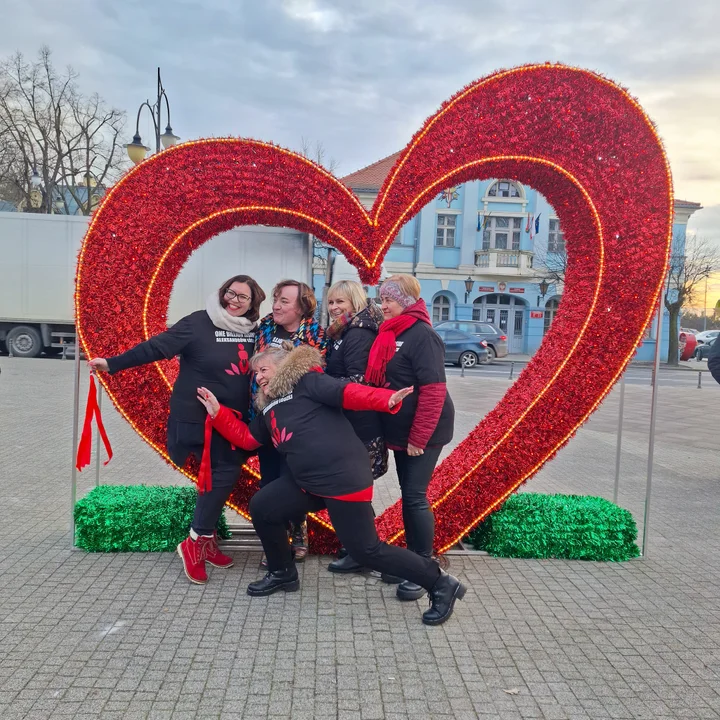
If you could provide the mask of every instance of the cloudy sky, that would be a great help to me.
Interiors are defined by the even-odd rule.
[[[19,50],[33,56],[43,43],[51,46],[57,66],[73,65],[86,92],[97,91],[115,106],[127,110],[132,119],[140,102],[154,93],[155,69],[159,64],[171,103],[174,131],[185,139],[207,136],[240,135],[273,141],[299,150],[302,137],[321,142],[338,164],[337,174],[344,175],[402,148],[420,123],[459,87],[498,68],[538,61],[559,61],[600,71],[631,90],[657,124],[671,159],[677,197],[702,203],[705,209],[695,215],[691,226],[700,235],[720,240],[720,4],[715,0],[602,0],[516,0],[512,2],[397,0],[260,0],[126,0],[121,3],[105,0],[5,2],[0,27],[0,56]],[[150,135],[148,118],[140,124],[146,142]]]

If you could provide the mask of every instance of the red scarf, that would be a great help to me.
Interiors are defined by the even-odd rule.
[[[370,351],[365,377],[370,384],[381,387],[385,385],[385,374],[387,365],[394,355],[396,350],[396,338],[417,322],[421,321],[431,325],[430,319],[425,301],[421,299],[414,304],[408,307],[399,315],[383,322],[380,326],[379,331]]]

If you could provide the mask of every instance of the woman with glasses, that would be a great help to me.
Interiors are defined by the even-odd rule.
[[[195,584],[207,583],[206,562],[216,567],[227,568],[233,565],[233,559],[219,552],[216,527],[225,503],[233,489],[247,454],[234,446],[209,427],[206,435],[205,410],[197,401],[196,388],[202,386],[211,389],[221,402],[237,412],[245,420],[249,420],[251,368],[250,359],[254,351],[259,310],[266,295],[253,278],[246,275],[235,275],[207,298],[206,308],[184,317],[166,331],[114,357],[92,359],[88,363],[92,369],[112,373],[179,355],[179,373],[172,391],[167,431],[167,448],[171,461],[181,468],[192,454],[210,468],[209,478],[201,478],[195,511],[188,538],[177,547],[186,575]]]

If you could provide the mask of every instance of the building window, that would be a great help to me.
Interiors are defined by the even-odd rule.
[[[457,216],[448,214],[437,214],[436,246],[441,247],[455,247],[455,237]]]
[[[561,253],[565,253],[564,235],[560,228],[559,219],[550,219],[549,222],[548,248],[548,252]]]
[[[432,307],[433,317],[433,323],[437,323],[447,321],[450,319],[450,301],[448,297],[444,295],[439,295],[434,299]]]
[[[510,217],[488,216],[483,233],[483,250],[488,250],[492,248],[504,250],[519,250],[522,228],[522,218],[516,217]]]
[[[543,335],[547,333],[553,321],[559,305],[559,301],[558,298],[552,298],[547,302],[545,306],[544,317],[544,326]]]
[[[488,189],[488,197],[509,198],[521,198],[522,194],[518,185],[511,181],[502,180],[496,182]]]

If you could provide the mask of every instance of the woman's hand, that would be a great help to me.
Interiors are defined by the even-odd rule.
[[[97,373],[98,370],[104,372],[108,372],[109,368],[107,360],[103,358],[95,358],[90,360],[89,360],[87,364],[93,372]]]
[[[212,392],[203,387],[197,388],[198,395],[198,399],[205,407],[212,418],[215,418],[219,411],[220,405],[217,399]]]
[[[412,386],[410,387],[404,388],[394,393],[390,398],[388,404],[388,408],[391,409],[397,405],[402,402],[402,400],[413,392],[414,388]]]
[[[415,446],[408,442],[407,451],[408,456],[419,456],[424,454],[424,450]]]

